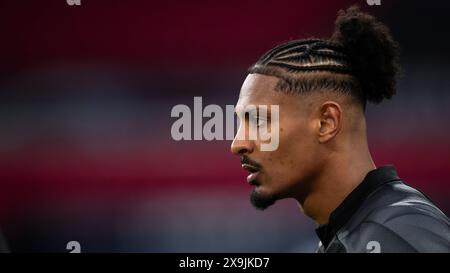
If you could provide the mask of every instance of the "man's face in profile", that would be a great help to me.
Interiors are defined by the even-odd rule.
[[[240,126],[231,146],[232,153],[240,156],[243,169],[249,170],[248,183],[254,187],[251,193],[251,202],[256,208],[264,209],[273,204],[276,200],[301,195],[310,186],[307,182],[313,178],[320,163],[317,140],[314,133],[317,126],[316,122],[321,122],[314,117],[314,96],[294,94],[288,94],[274,90],[279,79],[275,77],[258,74],[250,74],[244,81],[236,107],[236,111],[240,119]],[[268,141],[261,140],[259,133],[255,140],[248,137],[249,127],[254,126],[258,127],[264,125],[272,129],[271,123],[277,121],[271,118],[271,105],[279,105],[279,135],[279,143],[278,148],[272,151],[265,151],[261,149],[261,145]],[[258,111],[248,111],[249,106],[262,106],[267,106],[267,116],[259,116]]]

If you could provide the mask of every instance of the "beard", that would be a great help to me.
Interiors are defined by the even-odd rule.
[[[250,201],[255,208],[260,210],[264,210],[275,203],[277,200],[276,196],[274,195],[265,195],[257,192],[255,187],[255,189],[252,190],[250,194]]]

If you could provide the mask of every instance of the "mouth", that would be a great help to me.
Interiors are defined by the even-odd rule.
[[[248,171],[249,171],[250,174],[247,177],[247,182],[251,185],[258,185],[258,183],[256,181],[256,179],[260,172],[259,168],[255,166],[248,164],[242,164],[242,168]]]

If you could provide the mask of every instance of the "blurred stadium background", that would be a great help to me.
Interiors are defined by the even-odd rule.
[[[370,7],[363,1],[298,0],[294,1],[117,1],[81,0],[81,6],[68,6],[65,0],[33,1],[1,1],[0,5],[0,222],[12,251],[64,252],[68,241],[80,241],[82,252],[312,252],[318,243],[312,222],[299,211],[294,201],[282,201],[264,212],[253,210],[248,200],[249,186],[245,183],[246,172],[240,169],[239,160],[229,153],[230,141],[173,141],[170,136],[172,107],[177,104],[193,105],[193,96],[203,96],[203,104],[235,104],[247,67],[263,53],[280,42],[307,36],[325,37],[331,35],[336,12],[355,3],[386,21],[402,47],[403,77],[393,100],[382,105],[369,107],[367,113],[370,146],[377,165],[394,164],[401,177],[433,199],[448,216],[450,209],[450,122],[450,74],[447,1],[381,1],[382,5]]]

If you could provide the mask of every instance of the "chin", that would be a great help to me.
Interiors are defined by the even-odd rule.
[[[264,210],[274,204],[278,199],[275,194],[264,192],[264,191],[261,187],[263,186],[257,186],[251,191],[250,196],[250,201],[254,207],[260,210]]]

